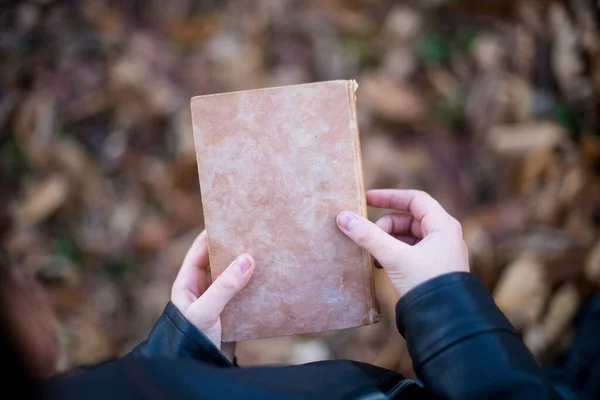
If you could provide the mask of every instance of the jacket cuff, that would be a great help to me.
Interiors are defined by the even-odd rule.
[[[191,358],[218,366],[223,367],[232,367],[233,365],[209,339],[183,316],[179,310],[170,301],[165,309],[146,340],[134,348],[132,352],[133,357],[137,359],[162,358]]]
[[[480,280],[470,273],[458,272],[437,277],[418,286],[402,297],[396,306],[396,318],[398,330],[405,337],[411,357],[416,368],[452,345],[469,337],[491,331],[504,331],[517,335],[510,323],[497,307],[490,293]]]

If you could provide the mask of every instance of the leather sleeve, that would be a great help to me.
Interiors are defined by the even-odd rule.
[[[220,367],[232,367],[233,365],[209,339],[184,317],[170,301],[161,316],[145,341],[141,343],[132,350],[131,355],[136,359],[169,358],[191,358]]]
[[[430,280],[410,291],[397,303],[396,310],[397,325],[401,334],[405,337],[417,376],[430,391],[445,398],[458,399],[480,398],[491,399],[550,399],[559,398],[552,388],[543,370],[537,363],[509,322],[495,304],[491,295],[485,287],[474,275],[467,273],[453,273]]]

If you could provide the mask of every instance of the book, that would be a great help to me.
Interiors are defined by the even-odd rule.
[[[247,252],[255,258],[256,266],[250,282],[226,307],[221,316],[223,341],[227,342],[349,328],[375,323],[380,317],[372,275],[372,257],[344,235],[336,225],[336,215],[343,210],[351,210],[366,217],[366,199],[363,184],[358,125],[356,115],[355,81],[338,80],[325,82],[192,97],[191,109],[204,216],[208,239],[211,275],[214,281],[240,253]]]

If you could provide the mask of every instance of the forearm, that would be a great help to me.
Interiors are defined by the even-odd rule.
[[[397,305],[396,311],[398,328],[406,339],[416,372],[420,380],[433,392],[447,398],[480,398],[493,399],[516,398],[534,398],[538,399],[557,398],[545,375],[510,324],[496,306],[490,294],[480,281],[469,273],[454,273],[436,278],[421,285],[406,294]]]

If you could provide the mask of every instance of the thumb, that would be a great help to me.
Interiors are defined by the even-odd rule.
[[[398,260],[398,253],[409,246],[395,239],[373,223],[357,214],[349,211],[342,211],[337,218],[337,224],[341,231],[362,248],[370,252],[384,267]]]
[[[189,308],[186,313],[186,317],[200,330],[211,328],[219,321],[220,315],[229,301],[247,285],[253,272],[255,263],[253,258],[248,254],[242,254],[231,264],[223,272],[193,304]]]

